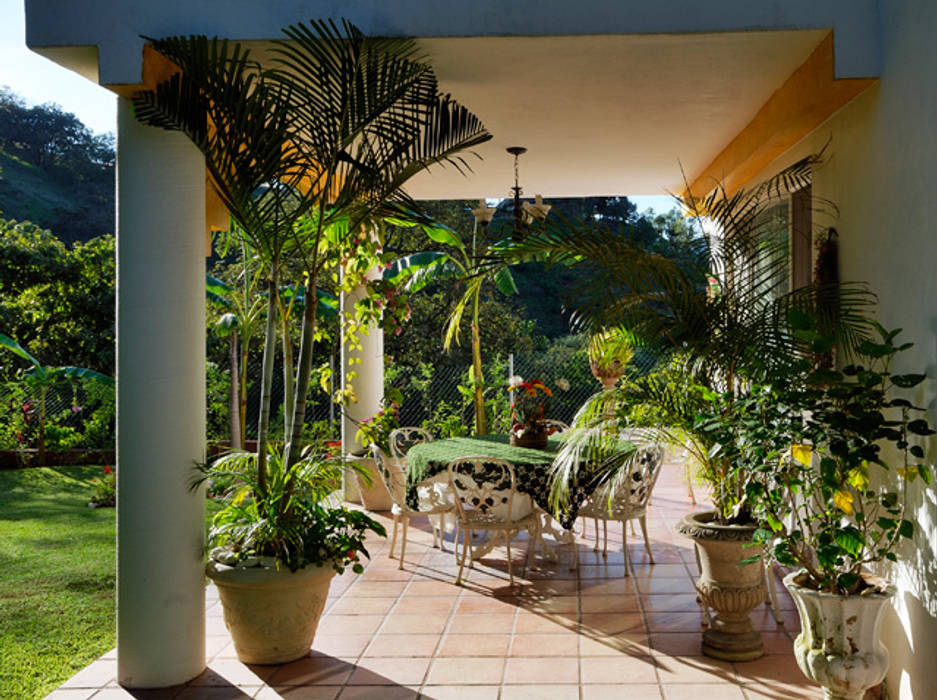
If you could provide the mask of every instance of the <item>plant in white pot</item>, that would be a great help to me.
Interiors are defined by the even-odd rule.
[[[895,391],[914,387],[926,379],[924,374],[891,374],[892,359],[912,344],[895,345],[897,333],[873,323],[880,337],[860,343],[854,362],[838,371],[823,368],[810,371],[803,383],[784,381],[762,389],[753,401],[752,439],[741,449],[741,460],[759,476],[749,491],[754,511],[762,523],[755,540],[764,544],[766,554],[782,564],[799,568],[784,579],[801,615],[802,631],[794,643],[795,656],[804,674],[823,687],[827,698],[862,698],[866,690],[880,683],[888,670],[888,652],[879,638],[882,614],[894,592],[894,586],[874,575],[882,563],[898,561],[900,541],[912,538],[915,525],[905,512],[909,484],[919,478],[926,484],[931,483],[931,468],[923,462],[925,451],[918,441],[934,433],[919,408]],[[816,331],[811,316],[794,313],[791,318],[800,338],[813,344],[820,354],[832,348],[832,339]]]
[[[411,177],[437,164],[465,169],[464,151],[492,138],[475,115],[440,90],[432,68],[412,39],[368,37],[348,21],[312,21],[284,28],[284,39],[273,42],[265,66],[255,61],[245,47],[221,39],[196,36],[152,40],[152,46],[163,58],[168,80],[134,95],[134,115],[147,125],[180,131],[203,153],[211,187],[230,213],[232,234],[246,241],[262,262],[266,302],[256,455],[236,454],[223,459],[219,470],[235,466],[244,485],[218,515],[211,536],[214,547],[207,571],[214,576],[219,558],[227,559],[223,576],[254,578],[254,569],[270,569],[295,582],[308,572],[343,566],[373,522],[342,510],[325,508],[321,498],[332,484],[333,467],[310,452],[304,437],[314,346],[323,338],[317,315],[324,285],[334,292],[363,288],[365,293],[343,319],[346,341],[353,343],[358,330],[377,323],[392,324],[406,315],[404,306],[383,303],[392,296],[387,282],[368,275],[394,257],[384,251],[380,221],[389,216],[421,221],[403,187]],[[278,329],[282,335],[285,396],[282,452],[270,445],[274,369]],[[302,299],[300,344],[294,365],[288,306]],[[284,661],[300,649],[263,657],[269,662]],[[230,629],[240,624],[239,613],[225,608]],[[265,597],[279,595],[260,585],[255,592],[263,607]],[[309,617],[315,606],[292,605],[299,617]],[[276,645],[277,624],[267,645]],[[258,567],[242,566],[256,556]],[[291,303],[280,303],[289,288]]]
[[[339,458],[331,457],[316,446],[309,446],[299,460],[287,467],[279,451],[271,448],[267,462],[267,482],[263,497],[258,497],[256,454],[239,451],[227,453],[204,468],[195,485],[211,479],[214,493],[220,491],[222,507],[214,516],[208,537],[210,550],[206,572],[217,586],[238,657],[242,662],[263,664],[282,663],[304,656],[310,650],[332,577],[350,567],[357,573],[364,571],[359,556],[369,556],[364,542],[368,531],[385,537],[385,528],[362,512],[343,508],[335,495],[341,484],[343,466]]]
[[[625,328],[609,328],[601,331],[589,337],[587,347],[587,353],[592,374],[599,380],[605,390],[613,389],[620,378],[624,375],[627,365],[634,356],[634,338]]]
[[[383,479],[380,478],[375,461],[369,454],[372,445],[377,445],[392,461],[389,438],[392,431],[400,427],[398,401],[402,400],[402,393],[396,389],[390,389],[384,399],[384,407],[372,416],[360,422],[355,437],[356,442],[363,446],[362,454],[348,455],[347,460],[349,465],[355,465],[354,473],[363,505],[369,510],[378,512],[391,510],[393,502]]]

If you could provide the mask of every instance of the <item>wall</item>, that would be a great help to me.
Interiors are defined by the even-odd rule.
[[[817,152],[830,138],[828,163],[815,174],[814,195],[835,202],[840,212],[835,224],[840,236],[840,267],[843,280],[867,280],[879,297],[878,319],[888,328],[903,328],[902,338],[916,345],[903,355],[898,370],[919,371],[924,367],[930,378],[916,397],[919,404],[928,406],[930,423],[935,423],[937,360],[937,245],[935,203],[937,168],[937,56],[932,33],[937,24],[937,4],[930,0],[885,0],[881,2],[883,62],[882,80],[836,114],[819,129],[758,177],[766,176],[810,152]],[[937,487],[925,491],[912,485],[910,517],[919,525],[913,545],[905,544],[905,563],[884,572],[899,585],[893,612],[888,613],[882,634],[892,657],[887,684],[890,698],[937,698],[937,667],[930,652],[937,646]],[[931,443],[927,456],[930,465],[937,461],[937,449]]]

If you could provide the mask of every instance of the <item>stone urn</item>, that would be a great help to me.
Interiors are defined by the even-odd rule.
[[[761,634],[752,626],[750,612],[765,600],[764,570],[760,561],[739,566],[741,561],[761,552],[761,548],[750,544],[757,525],[728,525],[715,522],[716,512],[709,511],[689,514],[677,525],[677,531],[694,541],[700,564],[700,576],[695,587],[701,599],[713,612],[710,625],[702,634],[702,653],[710,657],[730,661],[743,661],[757,659],[765,653]]]
[[[889,654],[879,638],[883,611],[895,592],[894,586],[874,579],[879,585],[874,585],[862,594],[840,595],[818,591],[800,584],[802,573],[796,572],[785,577],[784,584],[791,593],[800,616],[802,631],[794,641],[794,655],[801,670],[809,679],[824,688],[824,697],[831,700],[861,700],[867,690],[881,683],[887,673]]]
[[[325,603],[334,571],[330,566],[307,566],[294,572],[285,566],[229,566],[211,559],[207,565],[206,574],[216,584],[223,608],[225,623],[232,637],[238,658],[242,663],[265,664],[282,664],[302,657],[309,653]]]
[[[607,365],[601,365],[595,362],[590,362],[590,368],[593,375],[602,385],[604,390],[608,391],[614,389],[619,379],[623,376],[625,368],[621,361],[616,360]]]

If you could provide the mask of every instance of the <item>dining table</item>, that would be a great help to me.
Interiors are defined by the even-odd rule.
[[[448,483],[448,465],[452,460],[467,457],[477,457],[506,460],[514,466],[516,492],[527,495],[540,510],[542,517],[541,534],[551,534],[558,543],[569,543],[573,541],[572,527],[576,520],[580,506],[601,484],[604,479],[600,474],[570,485],[568,498],[562,510],[556,513],[549,502],[552,483],[552,466],[563,444],[564,434],[550,435],[545,449],[534,449],[510,445],[510,435],[502,434],[485,435],[448,438],[420,443],[411,447],[406,456],[407,477],[407,502],[413,508],[418,509],[418,486],[427,482]],[[632,442],[620,440],[620,450],[633,452],[636,448]]]

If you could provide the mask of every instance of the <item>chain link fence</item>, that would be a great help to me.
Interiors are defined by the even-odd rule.
[[[591,373],[585,353],[576,338],[554,342],[547,350],[494,358],[483,364],[484,393],[489,432],[507,432],[510,426],[510,396],[507,389],[511,377],[542,381],[554,392],[549,417],[569,423],[586,400],[601,388]],[[385,389],[398,389],[403,398],[399,407],[401,424],[426,427],[439,437],[470,434],[474,426],[474,407],[468,366],[447,363],[444,357],[439,365],[388,363],[385,367]],[[112,449],[114,445],[114,386],[75,382],[54,388],[46,396],[46,438],[49,449]],[[38,426],[39,396],[21,383],[0,384],[0,449],[17,449],[34,446]],[[208,439],[225,441],[229,436],[229,368],[209,362],[207,370],[207,395]],[[337,439],[341,431],[341,407],[330,400],[334,389],[331,381],[327,382],[328,394],[315,376],[310,385],[305,421],[309,435]],[[261,375],[260,357],[249,361],[245,439],[256,438]],[[275,364],[271,405],[282,406],[284,384],[281,364]],[[332,365],[334,378],[339,372],[337,358],[317,357],[314,366]],[[271,417],[271,435],[282,433],[282,409]]]

